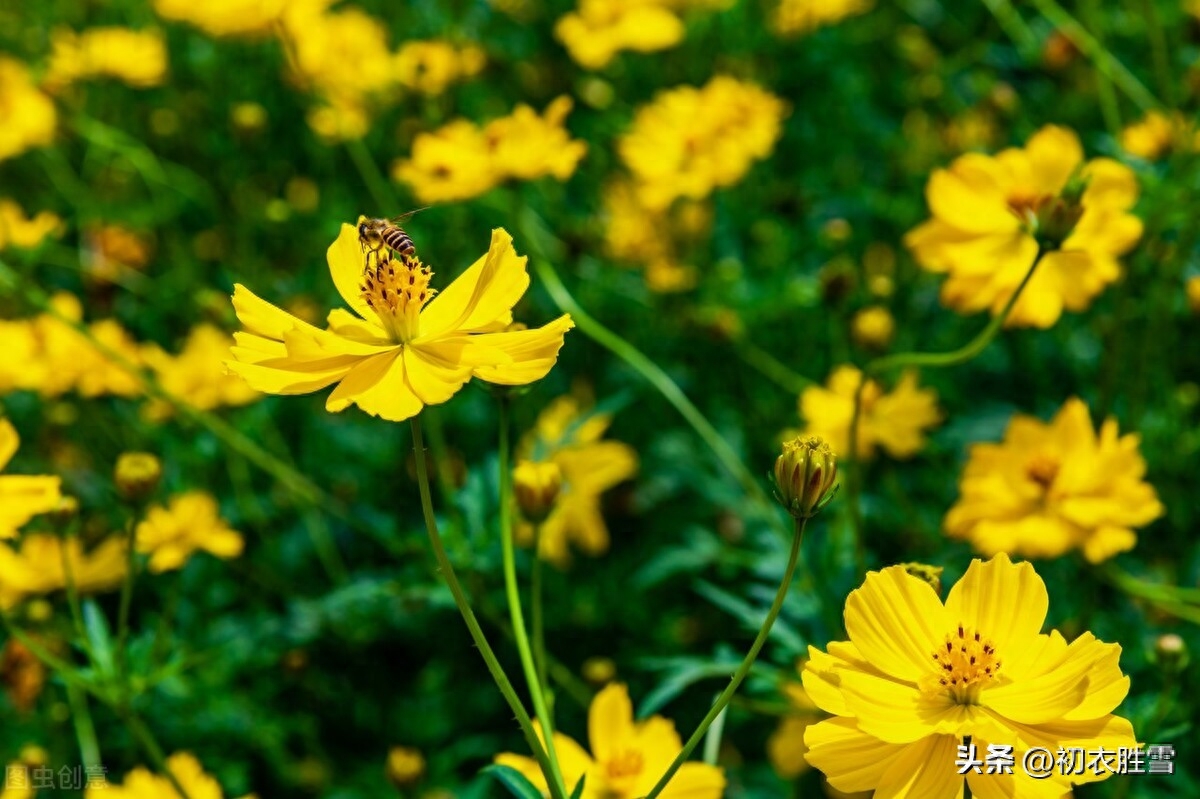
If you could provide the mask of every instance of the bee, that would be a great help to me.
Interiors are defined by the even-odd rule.
[[[368,262],[372,253],[378,262],[386,247],[402,256],[410,256],[415,253],[415,246],[410,236],[399,226],[399,222],[406,219],[424,208],[422,208],[388,219],[363,219],[358,225],[357,229],[362,250],[367,254]]]

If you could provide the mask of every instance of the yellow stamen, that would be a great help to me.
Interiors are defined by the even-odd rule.
[[[949,692],[959,704],[974,704],[980,688],[996,679],[1002,663],[991,642],[978,631],[959,622],[956,629],[946,636],[943,645],[932,652],[932,660],[938,672],[926,681],[926,690]]]
[[[363,299],[379,318],[382,324],[397,341],[402,343],[414,339],[419,333],[419,314],[421,309],[436,293],[429,285],[433,272],[414,255],[401,255],[394,257],[387,251],[379,253],[368,252],[366,256],[361,289]],[[372,260],[376,265],[371,267]]]

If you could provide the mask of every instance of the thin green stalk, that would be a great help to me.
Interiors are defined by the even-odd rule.
[[[709,728],[730,702],[738,688],[749,672],[768,637],[772,627],[780,612],[794,575],[807,519],[797,519],[790,552],[784,575],[768,613],[747,655],[732,676],[729,684],[720,695],[688,740],[679,754],[645,799],[655,799],[664,789],[706,734]]]
[[[533,525],[533,539],[532,544],[533,560],[531,568],[531,614],[533,655],[538,683],[544,690],[548,691],[547,665],[544,629],[543,598],[543,559],[540,555],[541,522]]]
[[[152,732],[139,715],[130,708],[125,707],[119,710],[119,714],[155,769],[167,778],[182,799],[190,799],[189,795],[168,767],[167,760],[161,747]]]
[[[1011,0],[984,0],[984,4],[992,14],[1000,26],[1014,43],[1023,59],[1029,61],[1036,58],[1039,50],[1038,39],[1036,35],[1012,5]]]
[[[88,705],[87,694],[75,685],[67,682],[66,687],[69,705],[83,764],[87,770],[102,764],[101,756],[96,733]]]
[[[707,732],[704,742],[704,747],[702,757],[703,762],[709,765],[716,765],[720,751],[720,746],[729,709],[728,706],[720,712]]]
[[[1107,71],[1101,67],[1099,63],[1093,61],[1093,65],[1096,71],[1097,85],[1097,93],[1106,128],[1110,136],[1118,141],[1123,126],[1121,116],[1120,109],[1113,83]],[[1096,32],[1096,41],[1100,48],[1104,46],[1103,39],[1099,29],[1103,17],[1097,0],[1087,0],[1083,11],[1087,16],[1089,23]]]
[[[386,217],[395,215],[398,211],[389,211],[395,207],[395,195],[390,186],[379,170],[368,149],[361,139],[351,139],[346,142],[346,147],[356,168],[367,187],[373,201],[378,208],[378,213],[372,216]]]
[[[554,725],[552,715],[548,712],[545,694],[545,684],[539,677],[525,625],[517,582],[513,525],[513,491],[512,484],[509,405],[507,397],[501,396],[499,400],[499,442],[498,461],[500,496],[499,507],[505,590],[515,640],[536,716],[541,726],[554,781],[566,791],[554,744]],[[535,550],[534,563],[540,560]]]
[[[747,341],[739,341],[736,350],[740,357],[749,365],[783,389],[794,394],[800,394],[806,389],[817,384],[814,381],[797,373],[782,363],[769,353]]]
[[[118,621],[117,644],[117,667],[128,688],[129,674],[127,651],[127,642],[129,631],[129,617],[136,574],[137,558],[136,543],[139,512],[135,510],[128,521],[126,534],[127,560],[127,573],[121,589]]]
[[[67,537],[60,540],[60,554],[69,607],[76,635],[82,648],[88,657],[89,665],[95,665],[90,639],[87,635],[71,563],[67,553]]]
[[[1152,59],[1159,90],[1168,106],[1174,108],[1176,104],[1170,52],[1165,29],[1157,4],[1154,0],[1142,0],[1142,10],[1149,32]]]
[[[484,659],[490,673],[514,714],[532,752],[546,778],[553,799],[566,799],[565,791],[552,779],[553,772],[545,750],[539,741],[531,720],[487,640],[464,593],[442,543],[433,510],[429,480],[424,457],[425,448],[418,417],[412,417],[411,424],[416,468],[423,513],[431,546],[443,577],[467,626],[473,641]]]

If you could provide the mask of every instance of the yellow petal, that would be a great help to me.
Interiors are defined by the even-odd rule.
[[[340,411],[354,403],[366,413],[392,421],[404,421],[419,413],[423,405],[405,379],[404,358],[400,357],[400,349],[364,359],[347,374],[327,399],[326,408],[332,412]]]
[[[304,394],[319,390],[343,378],[359,360],[356,359],[343,359],[342,361],[323,369],[289,369],[254,363],[243,363],[236,361],[229,361],[224,364],[229,371],[240,376],[254,389],[266,393],[288,395]]]
[[[589,708],[588,725],[590,746],[594,758],[599,762],[606,762],[632,737],[634,730],[632,704],[626,686],[622,684],[614,683],[607,686],[595,696]]]
[[[1062,652],[1057,663],[1041,663],[1038,668],[1042,673],[1028,675],[1007,685],[984,689],[980,699],[981,704],[1008,720],[1023,724],[1038,724],[1062,718],[1075,709],[1085,700],[1089,687],[1088,676],[1094,672],[1107,673],[1116,666],[1120,649],[1098,641],[1089,633],[1084,633]]]
[[[1019,227],[1019,220],[1008,211],[1005,198],[996,184],[988,179],[969,172],[964,173],[952,168],[951,170],[936,170],[930,177],[926,191],[927,201],[934,216],[958,230],[976,233],[989,233],[1013,231]]]
[[[376,319],[374,313],[362,297],[362,289],[365,258],[356,227],[345,223],[340,226],[339,235],[327,250],[327,261],[332,279],[339,293],[348,306],[364,319]]]
[[[1012,743],[1022,752],[1034,747],[1042,747],[1056,753],[1060,747],[1066,749],[1078,748],[1091,751],[1102,747],[1109,750],[1133,746],[1137,743],[1132,726],[1128,720],[1117,716],[1107,716],[1102,718],[1085,721],[1073,721],[1059,720],[1036,725],[1027,725],[1005,722],[1012,733],[1003,743]],[[1090,770],[1085,769],[1082,775],[1071,774],[1071,782],[1092,782],[1108,777],[1107,771],[1097,776]],[[1010,740],[1015,735],[1015,740]]]
[[[419,399],[427,405],[441,404],[449,400],[471,377],[472,367],[445,361],[425,352],[417,344],[404,347],[404,365],[407,382]]]
[[[566,332],[575,326],[567,313],[540,328],[519,331],[484,334],[475,337],[484,345],[494,347],[504,352],[511,358],[511,363],[481,366],[475,370],[475,376],[488,382],[504,385],[524,385],[544,377],[555,364]]]
[[[881,779],[875,794],[876,799],[961,799],[964,789],[964,781],[954,765],[959,739],[949,735],[935,735],[905,747],[891,763]]]
[[[876,788],[889,768],[911,744],[888,744],[857,729],[853,719],[836,718],[807,727],[804,738],[808,751],[806,757],[810,764],[824,773],[829,783],[839,790],[847,792],[870,791]]]
[[[846,602],[845,619],[847,632],[864,659],[893,676],[915,682],[930,673],[930,654],[939,644],[950,627],[944,608],[931,587],[923,581],[911,576],[901,567],[891,567],[879,572],[869,572],[863,585],[851,593]]]
[[[973,797],[980,799],[1063,799],[1071,794],[1070,786],[1054,776],[1044,779],[1036,779],[1028,774],[1021,764],[1022,753],[1015,752],[1012,774],[976,774],[972,768],[965,776]],[[985,762],[981,769],[986,770],[986,757],[988,741],[976,738],[972,740],[977,750],[976,758]],[[1006,741],[1000,745],[1012,745]]]
[[[61,500],[60,485],[60,478],[55,476],[0,475],[0,538],[8,538],[14,536],[19,528],[36,515],[54,510]]]
[[[1070,178],[1083,159],[1083,149],[1076,134],[1071,130],[1057,126],[1049,125],[1042,128],[1027,141],[1025,151],[1032,165],[1033,177],[1042,193],[1053,196],[1060,194]]]
[[[682,765],[660,795],[665,799],[721,799],[727,782],[721,769],[704,763],[689,762]],[[655,783],[660,775],[655,774]]]
[[[1139,197],[1139,187],[1136,175],[1129,167],[1113,159],[1107,158],[1097,158],[1087,163],[1082,173],[1088,182],[1082,200],[1083,205],[1087,208],[1101,207],[1114,210],[1127,210],[1133,207]]]
[[[489,251],[435,297],[421,312],[419,341],[439,338],[450,332],[492,332],[505,326],[512,321],[511,309],[524,293],[530,280],[526,270],[527,257],[516,255],[511,237],[504,229],[493,229]]]
[[[4,468],[16,452],[19,446],[19,436],[15,428],[8,419],[0,418],[0,471]]]
[[[241,284],[236,284],[232,300],[237,317],[249,333],[270,339],[281,340],[285,332],[296,329],[316,331],[320,329],[313,326],[260,298]]]
[[[948,694],[926,692],[912,685],[850,669],[840,671],[842,693],[861,730],[890,743],[909,743],[939,732],[955,732],[972,719],[971,707],[957,705]]]
[[[1013,564],[1004,552],[986,562],[973,559],[966,573],[951,590],[946,600],[946,611],[952,623],[972,627],[986,639],[992,641],[1001,660],[1028,647],[1039,633],[1045,619],[1049,602],[1044,582],[1029,563]]]
[[[331,310],[327,316],[327,323],[329,331],[340,336],[365,343],[382,345],[392,343],[387,332],[370,318],[360,318],[354,314],[344,309],[339,308]]]

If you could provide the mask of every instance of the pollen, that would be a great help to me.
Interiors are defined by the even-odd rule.
[[[383,252],[371,257],[372,253],[367,253],[363,275],[363,283],[360,288],[363,300],[376,314],[385,327],[401,342],[415,338],[419,331],[419,312],[437,291],[429,286],[433,272],[414,255],[399,255],[394,257],[390,252]]]
[[[1039,485],[1044,490],[1048,490],[1054,482],[1060,469],[1060,464],[1058,460],[1043,453],[1035,456],[1026,464],[1025,471],[1028,478]]]
[[[936,677],[931,681],[931,686],[939,690],[948,690],[961,700],[967,700],[971,689],[980,687],[995,680],[1001,668],[1001,661],[991,641],[978,631],[960,622],[954,631],[946,635],[943,644],[931,653],[931,660],[938,670]]]

